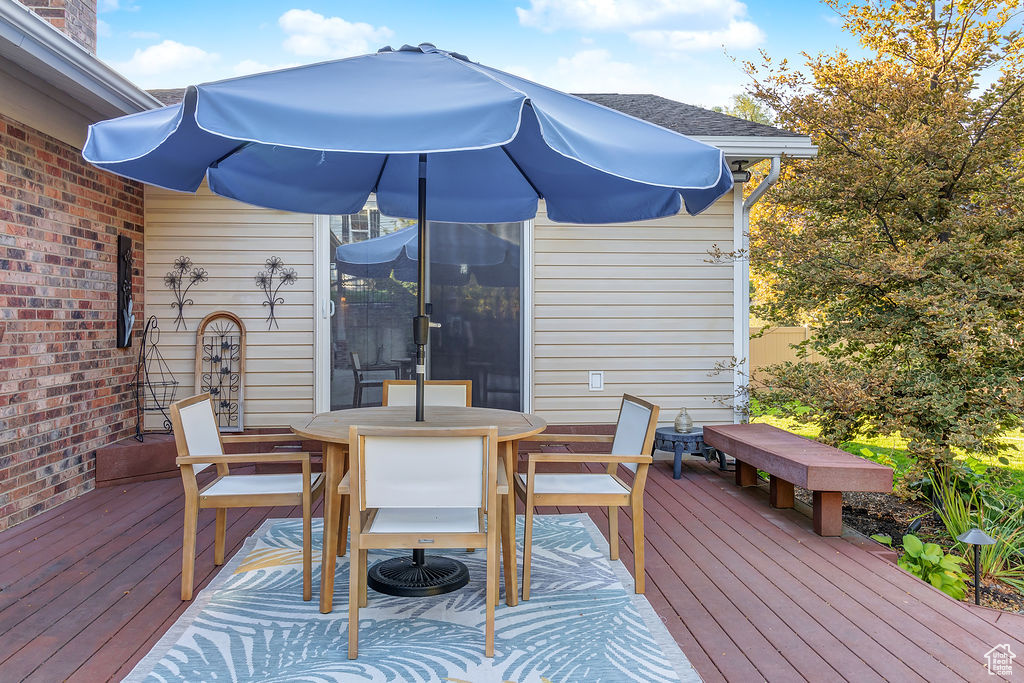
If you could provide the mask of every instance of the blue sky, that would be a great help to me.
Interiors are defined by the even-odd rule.
[[[816,52],[855,47],[831,9],[815,0],[765,0],[747,5],[736,0],[394,0],[331,2],[303,0],[213,2],[209,0],[100,0],[99,56],[144,88],[175,87],[265,70],[371,52],[386,44],[431,42],[442,48],[466,54],[469,58],[570,92],[648,92],[703,106],[727,104],[731,96],[743,90],[746,79],[735,60],[754,59],[761,48],[774,58],[802,62],[800,51]]]

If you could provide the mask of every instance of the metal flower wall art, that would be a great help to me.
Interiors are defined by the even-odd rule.
[[[257,274],[255,278],[256,285],[264,292],[266,298],[262,305],[269,307],[268,315],[266,319],[268,323],[268,330],[279,326],[275,314],[275,308],[277,304],[284,304],[284,299],[278,295],[281,287],[285,285],[293,285],[297,279],[296,271],[292,268],[286,268],[282,259],[276,255],[265,260],[266,269]]]
[[[174,262],[174,269],[166,274],[164,281],[165,286],[174,293],[176,300],[169,305],[178,312],[175,321],[175,331],[183,328],[187,330],[187,326],[183,315],[183,306],[194,304],[193,300],[187,298],[189,290],[197,284],[208,280],[208,273],[204,268],[193,265],[191,259],[185,256],[180,256]]]

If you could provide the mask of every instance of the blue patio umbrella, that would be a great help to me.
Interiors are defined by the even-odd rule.
[[[519,282],[519,246],[477,225],[469,224],[430,222],[428,227],[430,244],[429,257],[431,282],[438,284],[466,284],[471,273],[480,285],[499,287],[517,286]],[[418,226],[412,226],[372,239],[337,246],[335,257],[339,272],[361,277],[384,278],[394,275],[396,279],[407,282],[416,282],[418,277]]]
[[[420,235],[418,314],[414,319],[414,340],[417,346],[417,419],[423,418],[422,395],[428,327],[423,288],[426,221],[469,223],[516,222],[532,218],[544,198],[548,217],[555,221],[587,224],[638,221],[686,212],[698,214],[732,188],[732,175],[720,150],[655,125],[475,62],[459,54],[423,44],[367,55],[192,86],[179,104],[90,125],[83,157],[100,168],[167,189],[195,192],[205,178],[214,193],[260,206],[307,213],[344,214],[359,212],[372,192],[383,214],[418,219]]]

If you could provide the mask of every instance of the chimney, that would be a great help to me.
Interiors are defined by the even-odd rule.
[[[92,54],[96,55],[97,29],[97,5],[96,0],[20,0],[23,4],[57,28]]]

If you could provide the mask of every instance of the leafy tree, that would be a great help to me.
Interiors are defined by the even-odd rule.
[[[765,107],[755,99],[748,94],[745,93],[732,96],[732,105],[728,107],[716,106],[712,107],[713,111],[723,113],[750,121],[769,125],[773,124],[773,117]]]
[[[767,320],[798,320],[812,324],[817,333],[801,350],[821,353],[821,361],[775,365],[760,399],[784,410],[796,399],[811,410],[802,417],[819,421],[827,438],[837,443],[860,433],[904,436],[920,464],[947,464],[956,447],[991,454],[1000,450],[999,433],[1020,424],[1024,408],[1024,84],[1024,39],[1014,25],[1021,0],[862,0],[854,4],[824,0],[844,18],[844,29],[857,37],[868,56],[855,57],[842,50],[807,57],[806,74],[765,57],[762,65],[747,64],[756,98],[779,114],[779,126],[809,134],[819,147],[818,159],[785,164],[781,185],[765,196],[751,230],[751,265],[766,285],[754,313]]]

